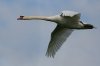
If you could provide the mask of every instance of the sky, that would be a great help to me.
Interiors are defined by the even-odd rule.
[[[100,66],[100,28],[99,30],[100,26],[100,0],[0,0],[0,66]],[[89,30],[75,30],[68,39],[62,46],[58,52],[56,53],[55,58],[49,58],[45,56],[45,55],[49,41],[50,41],[50,35],[56,26],[56,24],[54,23],[43,21],[31,20],[33,21],[18,21],[17,18],[21,15],[34,16],[50,16],[59,14],[64,10],[69,10],[76,11],[81,13],[81,19],[83,22],[93,24],[96,28],[97,29]]]

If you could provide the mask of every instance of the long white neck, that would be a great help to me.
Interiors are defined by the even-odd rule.
[[[41,20],[52,21],[52,19],[46,16],[21,16],[17,19],[20,20]]]

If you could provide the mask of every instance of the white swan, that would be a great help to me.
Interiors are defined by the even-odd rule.
[[[95,27],[93,25],[89,24],[85,24],[81,21],[80,20],[80,13],[72,11],[61,11],[63,12],[59,15],[53,16],[21,16],[16,20],[35,20],[33,19],[40,20],[44,20],[53,22],[57,23],[57,27],[55,29],[52,33],[51,36],[51,40],[50,40],[46,54],[48,57],[54,57],[55,55],[55,54],[61,46],[73,31],[75,29],[92,29]]]

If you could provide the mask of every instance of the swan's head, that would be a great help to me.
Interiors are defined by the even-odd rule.
[[[20,16],[20,17],[16,19],[18,20],[32,20],[32,17],[30,16]]]
[[[17,18],[17,20],[24,20],[24,16],[19,16],[21,17]]]

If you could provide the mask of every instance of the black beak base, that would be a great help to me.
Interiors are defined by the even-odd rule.
[[[23,17],[25,16],[20,16],[20,17],[16,19],[18,20],[23,20]]]

